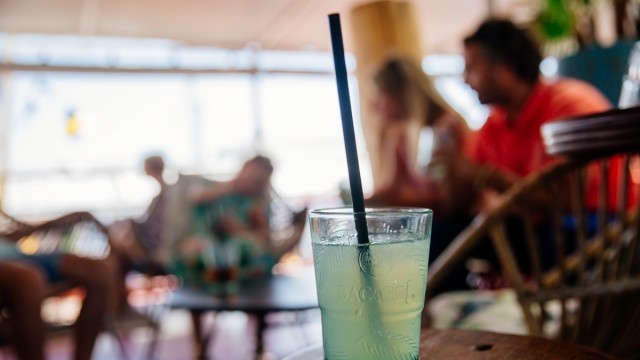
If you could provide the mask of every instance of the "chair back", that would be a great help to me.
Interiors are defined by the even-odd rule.
[[[12,217],[3,211],[0,210],[0,236],[14,240],[18,240],[21,234],[28,232],[33,227]]]
[[[0,211],[0,236],[17,242],[18,247],[27,254],[41,254],[55,252],[68,253],[83,257],[98,258],[105,258],[109,255],[111,248],[107,230],[104,225],[89,213],[85,212],[75,212],[52,220],[37,224],[30,224],[22,222]]]
[[[640,192],[638,188],[640,181],[640,140],[628,141],[626,134],[640,129],[640,117],[637,110],[609,112],[544,126],[543,133],[548,153],[565,157],[547,168],[520,181],[502,195],[490,210],[478,215],[472,224],[456,238],[446,251],[431,266],[429,272],[429,286],[435,286],[445,279],[447,271],[483,238],[489,237],[499,259],[501,270],[515,291],[531,334],[551,337],[566,341],[582,343],[622,357],[640,354],[640,248]],[[600,132],[596,142],[588,131]],[[576,130],[590,127],[589,131]],[[612,136],[602,135],[605,130]]]

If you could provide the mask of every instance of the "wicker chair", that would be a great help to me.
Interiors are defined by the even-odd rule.
[[[16,241],[21,249],[29,253],[42,253],[57,252],[68,253],[82,257],[88,257],[102,259],[109,257],[111,247],[106,227],[89,212],[76,212],[51,220],[40,223],[29,224],[16,219],[0,210],[0,237]],[[129,358],[126,347],[121,336],[121,332],[133,326],[149,326],[154,333],[148,351],[149,358],[153,355],[159,324],[158,319],[137,313],[134,320],[129,313],[127,318],[106,318],[105,330],[112,334],[118,342],[120,347],[119,357],[125,359]],[[47,292],[49,297],[61,296],[78,285],[70,281],[62,281],[51,284]],[[53,325],[48,327],[53,331],[64,330],[67,326],[58,326]],[[0,320],[0,325],[7,322]]]
[[[447,273],[455,264],[460,262],[481,239],[490,238],[499,260],[503,272],[516,294],[525,321],[530,333],[588,345],[623,358],[640,358],[640,208],[640,192],[630,179],[629,165],[633,155],[640,153],[640,142],[637,137],[640,120],[637,109],[632,111],[615,111],[586,117],[562,124],[549,124],[543,131],[548,152],[554,155],[566,155],[565,159],[522,180],[501,196],[498,202],[488,211],[478,215],[471,225],[460,234],[430,267],[428,277],[428,287],[432,290],[446,278]],[[540,244],[546,240],[535,228],[544,218],[551,231],[547,232],[548,242],[554,246],[553,254],[541,251]],[[529,264],[527,272],[515,256],[513,244],[526,243]],[[515,216],[522,220],[523,230],[520,237],[514,239],[506,224]],[[592,189],[594,178],[598,178],[597,207],[591,210],[587,205],[587,198]],[[553,331],[549,328],[550,313],[559,311],[559,326]],[[617,177],[618,185],[610,187],[610,182]],[[566,227],[567,219],[572,225],[569,231]],[[615,188],[616,194],[612,194],[610,188]]]
[[[48,253],[56,251],[82,256],[88,256],[96,258],[106,258],[110,251],[109,241],[106,229],[94,216],[87,212],[74,212],[55,219],[39,223],[30,224],[21,221],[0,210],[0,237],[16,241],[20,247],[25,248],[32,253]],[[64,281],[56,284],[52,284],[48,292],[52,296],[74,287],[73,283]],[[95,242],[94,246],[86,246],[88,241]]]

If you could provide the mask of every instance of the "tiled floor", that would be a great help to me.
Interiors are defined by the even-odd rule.
[[[295,315],[286,313],[273,315],[268,318],[270,325],[265,334],[265,346],[267,353],[264,359],[280,359],[304,347],[321,342],[320,316],[317,310],[304,313],[305,322],[295,323]],[[208,353],[210,359],[229,360],[245,360],[254,359],[255,330],[255,322],[244,313],[220,313],[213,322],[213,316],[207,317],[207,324],[215,326],[216,334],[214,341],[210,345]],[[185,360],[194,359],[189,313],[174,309],[164,315],[161,325],[161,331],[154,358],[158,360]],[[129,360],[146,359],[146,352],[152,336],[148,328],[136,328],[127,333],[123,337]],[[114,336],[104,333],[98,339],[94,353],[93,360],[102,360],[125,359]],[[72,342],[70,335],[49,339],[47,343],[47,355],[49,360],[71,360]],[[3,349],[1,359],[15,359],[9,349]]]
[[[214,320],[212,315],[207,318],[208,325],[215,326],[215,336],[213,341],[210,345],[208,353],[211,359],[233,360],[253,359],[255,344],[255,323],[253,319],[242,313],[224,313],[218,315]],[[269,318],[271,325],[265,333],[265,347],[271,359],[279,359],[301,348],[321,341],[321,334],[318,311],[311,311],[306,314],[307,322],[296,324],[294,314],[284,314],[274,315]],[[194,358],[194,347],[192,341],[189,314],[184,311],[174,310],[164,316],[159,340],[154,358],[159,360],[190,359]],[[127,347],[132,355],[132,359],[142,359],[149,343],[150,333],[142,328],[130,333],[127,337]],[[107,336],[102,336],[96,350],[96,360],[111,359],[118,354],[113,351],[117,349],[114,339]]]
[[[267,353],[266,359],[280,359],[304,347],[321,342],[320,310],[311,310],[300,314],[288,313],[271,314],[267,318],[268,327],[264,336],[264,346]],[[209,358],[219,360],[245,360],[254,359],[256,323],[253,318],[243,313],[236,312],[220,313],[214,319],[213,314],[208,314],[205,320],[206,327],[215,329],[215,335],[208,349]],[[190,316],[188,312],[180,310],[169,310],[166,306],[156,305],[156,309],[160,308],[161,328],[153,359],[162,360],[187,360],[195,358]],[[136,327],[121,333],[128,359],[122,355],[121,348],[113,335],[106,332],[99,336],[95,347],[93,360],[131,360],[146,359],[152,334],[150,327]],[[161,277],[151,281],[135,276],[128,280],[128,286],[132,289],[128,301],[135,306],[164,303],[172,286]],[[43,307],[43,316],[53,322],[68,323],[75,319],[82,300],[76,293],[60,298],[51,298]],[[64,360],[71,359],[73,342],[70,335],[51,337],[47,342],[47,360]],[[0,360],[11,360],[16,359],[8,348],[0,348]]]

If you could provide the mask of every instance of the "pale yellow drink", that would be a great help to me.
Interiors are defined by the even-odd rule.
[[[372,233],[369,238],[371,243],[367,245],[358,245],[355,237],[347,233],[342,236],[323,238],[314,232],[312,223],[313,250],[318,298],[322,316],[323,344],[326,360],[356,359],[385,360],[418,358],[420,326],[420,317],[424,304],[428,260],[430,221],[429,217],[428,230],[422,232]]]

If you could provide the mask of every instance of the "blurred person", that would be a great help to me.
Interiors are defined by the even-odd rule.
[[[180,241],[172,260],[172,271],[192,286],[206,286],[212,281],[227,281],[232,279],[213,279],[204,273],[212,268],[221,268],[220,263],[204,264],[204,258],[214,257],[230,247],[238,250],[237,278],[244,278],[254,276],[269,275],[273,266],[282,256],[299,242],[300,236],[292,236],[277,245],[272,243],[269,218],[271,179],[274,169],[272,162],[268,157],[258,155],[246,161],[238,172],[230,181],[216,182],[204,188],[193,190],[189,196],[194,205],[194,222],[190,235]],[[193,331],[197,338],[202,338],[201,313],[192,311],[191,316]],[[307,211],[302,211],[295,216],[304,215]]]
[[[379,147],[382,153],[381,164],[381,173],[385,176],[377,180],[379,183],[373,195],[367,200],[368,204],[404,206],[418,206],[435,208],[440,215],[458,212],[457,202],[453,201],[445,180],[447,168],[441,166],[429,166],[425,169],[419,169],[416,164],[416,153],[421,132],[425,127],[431,129],[433,136],[432,149],[446,148],[450,151],[462,153],[468,147],[470,131],[463,118],[444,100],[435,87],[431,78],[423,72],[419,65],[408,59],[400,57],[394,57],[387,60],[373,77],[376,89],[372,104],[373,112],[378,118],[381,129]]]
[[[490,114],[486,122],[476,135],[473,145],[464,153],[443,148],[434,152],[433,162],[445,164],[448,170],[447,180],[454,191],[459,202],[479,210],[487,207],[494,196],[507,190],[511,185],[555,160],[552,156],[547,155],[540,132],[541,125],[553,120],[609,110],[610,105],[605,96],[592,86],[579,80],[562,78],[551,80],[541,78],[539,68],[542,57],[537,44],[528,33],[507,20],[491,19],[482,23],[476,31],[464,40],[464,55],[466,66],[464,72],[465,82],[476,91],[480,102],[491,106]],[[430,260],[434,260],[449,244],[453,237],[439,237],[433,236],[430,250]],[[464,287],[466,272],[461,267],[453,270],[444,287],[455,288]],[[492,247],[480,244],[472,255],[497,263]],[[512,244],[519,258],[524,260],[524,244]],[[509,231],[522,231],[521,225],[516,222]],[[544,251],[552,251],[552,244],[542,244]]]
[[[164,222],[167,184],[163,178],[164,166],[165,166],[163,158],[159,156],[150,156],[145,159],[143,165],[145,174],[155,180],[159,187],[159,192],[151,201],[147,207],[143,215],[135,219],[128,219],[117,222],[111,226],[110,232],[117,250],[120,254],[122,261],[126,262],[130,267],[142,270],[149,266],[150,256],[160,245]]]
[[[287,251],[291,249],[294,244],[286,243],[276,245],[271,243],[271,234],[269,220],[270,194],[270,184],[271,176],[274,170],[271,160],[263,156],[255,156],[245,162],[240,170],[230,181],[214,183],[207,187],[196,191],[191,194],[191,199],[195,205],[194,213],[195,223],[190,237],[184,240],[180,246],[182,250],[181,256],[190,257],[197,255],[208,247],[212,243],[220,241],[232,241],[240,247],[243,266],[251,272],[265,273]]]
[[[476,198],[478,194],[487,189],[502,193],[521,178],[540,169],[555,159],[546,153],[540,132],[541,125],[554,120],[604,111],[612,107],[604,95],[591,85],[576,79],[561,78],[553,80],[541,79],[539,68],[542,58],[537,44],[528,33],[507,20],[492,19],[486,21],[471,35],[464,40],[464,56],[466,65],[464,73],[465,82],[477,92],[480,103],[491,105],[491,112],[486,122],[479,131],[475,143],[466,156],[458,153],[441,152],[435,155],[450,166],[453,186],[463,192],[470,201]]]
[[[44,360],[45,326],[41,317],[41,307],[50,285],[63,281],[70,281],[78,284],[86,290],[80,313],[74,325],[74,334],[75,348],[73,358],[77,360],[89,360],[98,334],[102,330],[105,317],[111,308],[110,297],[113,293],[113,269],[106,260],[98,260],[78,257],[73,255],[57,253],[37,255],[26,255],[20,252],[12,241],[0,238],[0,300],[9,312],[15,348],[19,359],[30,360]]]
[[[116,222],[109,227],[109,235],[112,241],[112,258],[119,273],[118,289],[119,299],[118,311],[120,314],[124,310],[131,310],[127,301],[128,291],[125,280],[127,273],[133,270],[152,275],[166,274],[165,267],[155,260],[154,256],[161,246],[162,233],[164,228],[167,191],[168,186],[163,177],[164,167],[164,159],[160,156],[150,156],[145,159],[143,165],[145,174],[155,180],[159,186],[159,192],[150,202],[143,215],[135,219],[127,219]]]

